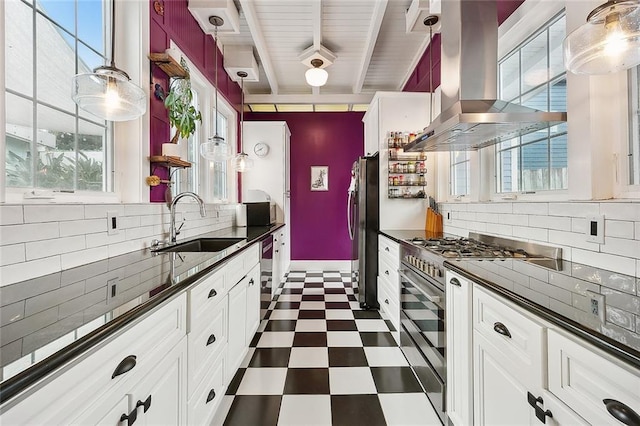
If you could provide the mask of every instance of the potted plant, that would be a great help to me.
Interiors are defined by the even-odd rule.
[[[164,102],[169,114],[169,120],[172,127],[175,128],[175,132],[170,142],[174,146],[164,147],[170,144],[163,144],[163,155],[171,155],[168,151],[180,153],[177,148],[177,144],[180,138],[187,138],[195,132],[197,122],[202,120],[201,113],[192,105],[193,97],[191,86],[190,77],[185,78],[175,78],[171,80],[168,93],[165,97]],[[181,66],[189,73],[188,67],[183,57],[180,61]]]

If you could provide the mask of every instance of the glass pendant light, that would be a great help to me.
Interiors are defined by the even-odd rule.
[[[243,147],[243,130],[244,100],[244,79],[248,74],[243,71],[238,71],[237,74],[241,79],[241,109],[240,132],[240,148],[241,152],[237,154],[234,160],[234,169],[238,172],[245,172],[253,167],[253,160],[244,152]]]
[[[126,121],[135,119],[145,114],[146,110],[146,93],[138,86],[132,83],[127,73],[115,67],[115,30],[114,26],[115,16],[115,6],[116,0],[112,0],[111,23],[111,60],[109,66],[101,66],[94,69],[92,73],[86,73],[75,75],[72,81],[72,99],[80,108],[102,119],[110,121]]]
[[[320,59],[314,59],[310,61],[313,68],[308,69],[305,73],[305,78],[307,83],[311,86],[315,87],[319,87],[325,85],[327,81],[328,77],[328,73],[325,69],[319,68],[323,65],[323,61]]]
[[[229,157],[228,147],[223,137],[218,134],[218,68],[217,55],[218,49],[217,45],[218,39],[218,27],[224,25],[224,20],[217,16],[209,16],[209,22],[215,27],[214,31],[215,49],[214,55],[215,81],[215,135],[208,138],[208,141],[200,145],[200,153],[203,158],[214,161],[226,161]]]
[[[565,66],[569,71],[579,74],[603,74],[612,73],[631,68],[640,64],[640,0],[612,0],[597,7],[588,15],[586,23],[567,36],[564,41],[564,48]]]

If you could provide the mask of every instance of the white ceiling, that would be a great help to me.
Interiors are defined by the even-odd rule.
[[[405,32],[405,14],[413,0],[236,0],[234,4],[239,13],[240,33],[219,33],[219,47],[227,52],[239,45],[251,45],[259,68],[259,82],[245,82],[246,103],[250,104],[261,103],[280,104],[284,103],[321,104],[337,103],[350,104],[368,104],[376,91],[400,91],[429,43],[428,32],[422,31],[409,33]],[[306,84],[304,74],[308,67],[301,62],[300,56],[308,47],[323,45],[336,55],[335,62],[326,68],[329,74],[328,83],[320,88],[313,88]]]

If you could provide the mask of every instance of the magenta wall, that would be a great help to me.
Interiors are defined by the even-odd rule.
[[[404,92],[429,92],[431,87],[435,90],[440,84],[440,68],[441,46],[440,34],[435,34],[431,45],[426,50],[408,80],[403,89]],[[497,5],[498,23],[500,24],[514,12],[525,0],[497,0]],[[432,66],[430,71],[429,63],[430,50],[433,46]],[[430,72],[434,74],[430,83],[429,76]]]
[[[212,36],[204,33],[188,10],[188,0],[165,0],[159,2],[165,7],[162,14],[155,11],[154,0],[150,0],[150,52],[164,52],[169,46],[169,41],[173,40],[180,49],[207,79],[215,86],[215,67],[218,66],[218,78],[220,93],[238,110],[241,102],[240,89],[238,85],[229,78],[223,67],[222,53],[218,50],[218,60],[216,65],[214,59],[215,45]],[[168,142],[170,137],[170,128],[167,112],[162,102],[153,96],[153,88],[156,84],[160,84],[166,92],[168,88],[168,78],[162,70],[152,64],[152,85],[150,105],[150,155],[160,155],[162,143]],[[165,185],[160,185],[151,189],[150,198],[152,202],[164,202]],[[164,179],[167,175],[166,169],[152,166],[152,172]]]
[[[291,216],[289,221],[291,228],[291,260],[349,260],[351,256],[351,241],[348,236],[346,211],[347,205],[347,191],[350,180],[350,173],[353,162],[364,153],[364,140],[363,113],[355,112],[346,113],[253,113],[245,114],[245,121],[286,121],[291,132],[290,156]],[[310,191],[310,166],[325,166],[329,166],[328,191]]]

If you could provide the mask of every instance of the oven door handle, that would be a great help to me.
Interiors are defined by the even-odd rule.
[[[416,288],[430,301],[434,303],[440,303],[441,301],[441,296],[426,293],[420,286],[415,285],[415,289]],[[404,269],[399,269],[398,271],[401,276],[402,277],[412,283],[414,283],[414,280],[413,280],[408,276],[404,273],[408,270]]]

